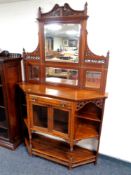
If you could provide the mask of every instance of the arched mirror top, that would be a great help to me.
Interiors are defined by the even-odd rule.
[[[69,5],[70,4],[65,3],[64,6],[59,6],[57,3],[52,9],[52,10],[46,13],[42,13],[42,11],[40,7],[39,6],[38,16],[38,20],[44,22],[42,21],[47,22],[51,22],[54,21],[52,22],[62,21],[60,22],[65,21],[63,22],[67,21],[69,22],[73,20],[74,21],[78,22],[79,24],[80,20],[88,18],[87,17],[87,3],[85,3],[84,10],[79,11],[77,10],[72,9]]]
[[[39,7],[38,16],[38,20],[40,24],[41,30],[42,31],[43,29],[43,35],[44,41],[40,41],[44,46],[44,51],[43,55],[44,61],[55,62],[63,63],[61,62],[70,63],[79,63],[80,57],[80,53],[81,35],[81,31],[83,27],[82,25],[82,21],[87,18],[87,2],[85,5],[84,10],[78,11],[79,10],[74,10],[66,3],[65,2],[64,6],[60,6],[57,4],[54,6],[52,10],[46,13],[42,13],[41,7],[40,9]]]

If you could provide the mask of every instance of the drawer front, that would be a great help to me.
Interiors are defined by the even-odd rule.
[[[61,108],[69,108],[70,109],[72,105],[72,102],[67,101],[63,100],[55,99],[56,98],[45,97],[33,95],[29,95],[29,100],[35,103],[46,103],[48,105],[53,106],[53,105],[57,106]]]

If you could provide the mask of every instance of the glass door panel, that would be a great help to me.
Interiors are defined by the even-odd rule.
[[[0,107],[0,123],[3,122],[5,122],[6,119],[5,110],[4,108]]]
[[[46,106],[34,105],[33,106],[33,125],[36,126],[46,128],[48,127],[48,108]]]
[[[4,100],[3,93],[3,88],[1,84],[0,85],[0,106],[2,106],[3,108],[4,104]]]
[[[54,121],[54,128],[53,129],[60,132],[67,134],[68,132],[68,126],[69,112],[67,111],[62,110],[54,108],[53,112],[54,114],[53,113]]]
[[[4,99],[3,88],[2,79],[0,75],[0,137],[7,138],[8,138],[8,128],[6,116],[5,108]]]
[[[0,127],[0,138],[4,138],[5,139],[6,138],[7,140],[8,136],[8,130],[6,128]]]
[[[1,76],[0,74],[0,106],[4,107],[4,101],[3,90],[3,86]]]

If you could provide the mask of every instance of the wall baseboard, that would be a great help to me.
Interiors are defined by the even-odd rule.
[[[127,165],[131,166],[131,162],[124,160],[114,157],[100,153],[99,152],[99,156],[103,158],[108,159],[112,161],[120,162]]]

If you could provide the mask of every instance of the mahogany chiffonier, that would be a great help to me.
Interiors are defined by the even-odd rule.
[[[88,46],[87,39],[87,32],[86,28],[87,22],[87,4],[86,2],[84,9],[80,11],[74,10],[67,4],[63,6],[55,5],[52,10],[47,13],[43,13],[39,7],[37,20],[39,25],[39,30],[38,39],[39,41],[37,49],[33,52],[29,53],[24,50],[23,54],[25,75],[25,81],[20,83],[19,86],[22,91],[21,100],[22,115],[24,126],[24,133],[25,143],[30,155],[37,155],[67,166],[70,168],[84,164],[93,162],[96,163],[98,154],[103,116],[105,100],[107,97],[105,90],[107,75],[109,56],[109,51],[106,56],[98,56],[91,52]],[[96,142],[95,147],[84,147],[79,144],[83,140],[92,140],[91,143]]]

